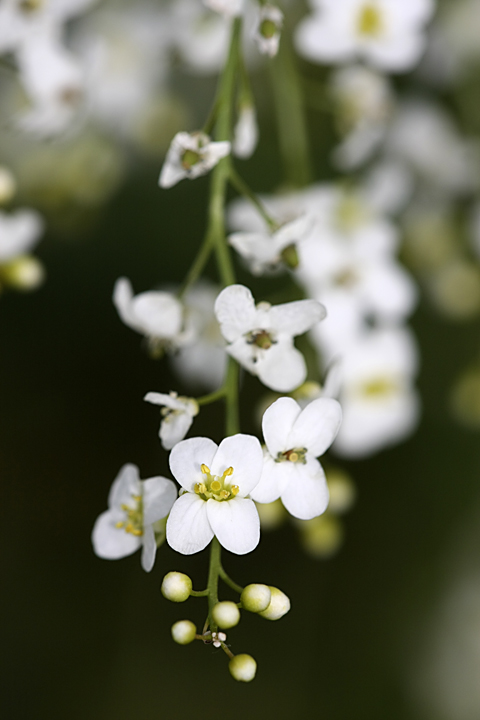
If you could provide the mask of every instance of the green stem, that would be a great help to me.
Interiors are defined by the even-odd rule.
[[[190,593],[191,596],[196,597],[204,597],[208,596],[208,589],[201,591],[193,591],[193,589]]]
[[[263,204],[258,197],[249,187],[236,171],[232,165],[230,171],[230,182],[235,189],[242,195],[249,199],[256,208],[271,230],[274,231],[278,230],[279,224],[271,217]]]
[[[186,293],[190,288],[198,279],[200,277],[213,249],[213,239],[211,233],[207,232],[205,237],[195,259],[194,260],[178,293],[179,298],[182,299]]]
[[[216,631],[217,627],[212,618],[212,612],[213,608],[218,602],[218,582],[221,566],[221,547],[218,540],[215,536],[212,540],[210,548],[210,559],[209,572],[207,586],[209,609],[209,622],[211,631]]]
[[[228,363],[226,383],[226,436],[230,436],[239,433],[239,414],[238,391],[238,385],[239,367],[236,361],[230,357]]]
[[[221,579],[230,587],[235,591],[241,595],[243,588],[230,578],[221,564],[219,574]]]

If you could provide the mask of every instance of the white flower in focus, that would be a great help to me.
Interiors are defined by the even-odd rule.
[[[244,159],[251,157],[254,152],[258,142],[258,127],[255,108],[251,105],[245,105],[240,108],[238,119],[234,129],[233,154],[237,157]]]
[[[260,15],[254,38],[260,52],[273,58],[278,52],[284,16],[282,11],[276,6],[266,4],[260,6]]]
[[[259,481],[262,470],[262,450],[258,439],[250,435],[237,434],[223,440],[219,446],[207,438],[191,438],[176,444],[170,455],[170,470],[185,491],[175,503],[167,521],[167,541],[174,550],[183,554],[193,554],[205,548],[215,535],[223,547],[236,554],[244,554],[252,551],[258,545],[260,533],[259,517],[253,501],[247,497]]]
[[[341,365],[342,387],[339,398],[343,412],[343,422],[333,448],[341,456],[355,458],[366,457],[385,447],[395,444],[409,435],[416,426],[419,416],[419,398],[413,384],[418,365],[418,352],[411,332],[407,328],[371,330],[345,354]]]
[[[148,392],[144,398],[145,401],[162,406],[161,414],[162,418],[159,434],[163,448],[170,451],[177,443],[184,439],[193,422],[193,418],[199,413],[199,406],[195,399],[186,397],[179,397],[176,392],[172,392],[165,394],[154,392]]]
[[[176,134],[169,148],[159,179],[159,185],[164,188],[170,188],[184,178],[194,179],[209,172],[219,161],[230,153],[231,145],[229,141],[217,142],[212,142],[208,136],[201,132],[190,133],[182,132]]]
[[[203,4],[210,9],[228,17],[235,17],[241,15],[243,8],[243,0],[203,0]]]
[[[359,57],[366,60],[378,68],[392,72],[402,72],[412,69],[419,60],[425,48],[426,42],[424,27],[431,17],[435,7],[434,0],[341,0],[314,0],[313,5],[313,13],[305,18],[298,26],[295,37],[296,48],[301,55],[314,62],[328,63],[347,62]]]
[[[325,308],[319,303],[313,300],[304,300],[272,306],[268,303],[260,303],[257,307],[249,289],[241,285],[231,285],[224,289],[219,295],[215,304],[215,311],[223,335],[228,343],[227,352],[268,387],[279,392],[289,392],[302,384],[306,378],[307,372],[305,361],[302,354],[294,346],[292,337],[302,334],[314,326],[326,316]]]
[[[138,468],[131,464],[126,464],[121,469],[110,490],[108,501],[108,509],[97,518],[92,533],[92,543],[97,556],[107,559],[119,559],[127,556],[142,548],[141,564],[144,570],[149,572],[154,564],[157,546],[156,531],[160,540],[164,538],[161,520],[167,516],[175,501],[177,494],[175,485],[172,481],[162,477],[155,477],[142,481],[139,476]]]
[[[330,398],[318,398],[307,405],[303,410],[293,398],[282,397],[271,405],[264,414],[262,425],[266,446],[263,470],[260,482],[250,495],[257,502],[269,503],[281,498],[283,504],[290,514],[300,519],[307,520],[322,514],[328,506],[329,495],[324,471],[316,458],[324,453],[334,440],[340,427],[342,416],[341,408],[338,402]]]
[[[182,303],[170,293],[162,291],[150,291],[134,296],[130,281],[126,278],[118,278],[114,288],[113,301],[121,319],[127,325],[138,332],[146,336],[152,349],[175,349],[189,340],[189,329],[184,329],[183,308]]]
[[[259,275],[279,269],[283,265],[295,269],[298,265],[298,259],[297,246],[310,231],[314,222],[312,216],[305,215],[283,225],[277,230],[271,234],[263,233],[234,233],[227,238],[229,242],[241,256],[247,260],[253,274]]]

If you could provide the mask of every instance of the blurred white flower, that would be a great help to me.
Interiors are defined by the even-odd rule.
[[[293,343],[293,337],[302,334],[324,318],[326,314],[325,308],[319,303],[313,300],[304,300],[272,306],[268,303],[260,303],[257,307],[249,289],[241,285],[231,285],[224,289],[217,298],[215,305],[215,311],[223,335],[228,343],[227,352],[268,387],[279,392],[288,392],[299,386],[306,378],[307,371],[305,361],[300,351],[296,349]]]
[[[0,263],[7,262],[18,256],[27,253],[33,249],[38,242],[44,230],[44,223],[40,215],[36,211],[29,209],[20,209],[8,214],[0,210]]]
[[[217,73],[222,68],[228,49],[230,30],[230,23],[224,15],[206,8],[199,0],[176,0],[171,7],[170,25],[171,33],[171,42],[192,73],[199,74]]]
[[[162,418],[159,434],[163,448],[170,451],[177,443],[184,439],[193,422],[193,418],[199,413],[199,406],[195,399],[186,397],[178,396],[177,392],[172,392],[165,394],[154,392],[150,392],[145,395],[144,400],[150,403],[157,405],[162,406],[161,414]]]
[[[259,16],[254,38],[260,52],[273,58],[278,52],[284,16],[282,11],[278,7],[268,4],[261,4],[259,11]]]
[[[247,497],[259,481],[262,470],[262,451],[259,441],[253,436],[238,434],[223,440],[219,446],[207,438],[191,438],[178,443],[170,453],[170,470],[185,491],[174,504],[167,523],[167,541],[174,550],[186,555],[198,552],[207,546],[215,535],[222,546],[233,553],[241,555],[252,551],[258,545],[260,534],[259,517],[253,501]]]
[[[237,122],[234,129],[233,154],[237,157],[244,159],[251,157],[255,150],[258,140],[258,127],[254,105],[243,105],[240,109]]]
[[[210,9],[228,17],[234,17],[240,15],[243,9],[244,0],[203,0],[203,4]]]
[[[281,397],[268,408],[263,417],[262,426],[266,447],[263,469],[260,481],[250,495],[257,502],[268,503],[281,498],[283,504],[291,515],[300,519],[310,519],[322,514],[328,505],[329,495],[324,471],[316,458],[324,453],[332,443],[337,434],[341,423],[342,413],[339,403],[331,398],[319,398],[308,404],[303,410],[293,398]]]
[[[190,133],[182,132],[176,134],[169,148],[159,179],[159,185],[164,188],[170,188],[184,178],[194,179],[209,172],[219,161],[230,153],[231,145],[229,141],[217,142],[212,142],[208,136],[201,132]]]
[[[176,486],[172,481],[162,477],[155,477],[142,481],[139,476],[138,468],[134,465],[128,464],[123,466],[111,487],[108,499],[108,509],[97,518],[92,533],[92,541],[95,553],[101,558],[110,559],[118,559],[130,555],[142,547],[141,563],[144,570],[148,572],[153,568],[157,548],[156,529],[160,540],[163,535],[160,521],[168,515],[175,501],[177,494]]]
[[[377,68],[392,72],[402,72],[412,69],[418,61],[424,51],[426,43],[424,27],[433,14],[435,6],[434,0],[342,0],[312,0],[313,12],[299,24],[294,38],[298,53],[315,62],[333,63],[350,61],[358,57],[366,60]]]

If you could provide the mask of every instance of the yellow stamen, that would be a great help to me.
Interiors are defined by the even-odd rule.
[[[142,536],[143,534],[143,530],[137,529],[132,529],[131,533],[135,536]]]
[[[121,521],[120,521],[115,524],[115,527],[119,529],[124,527],[125,523]]]
[[[239,490],[239,486],[235,485],[234,484],[231,488],[231,491],[232,495],[236,496],[238,494]]]
[[[223,499],[227,499],[230,495],[231,494],[230,492],[226,490],[222,490],[220,493],[220,495]]]
[[[291,452],[289,456],[289,460],[294,463],[298,461],[298,454],[295,452]]]
[[[210,469],[204,464],[202,464],[201,467],[201,473],[209,475],[210,473]]]
[[[134,528],[133,527],[132,523],[128,523],[125,529],[126,532],[128,533],[132,533]]]
[[[132,497],[136,502],[140,502],[141,498],[141,496],[137,495],[132,495]]]
[[[381,13],[377,6],[373,3],[367,3],[361,9],[358,21],[358,30],[360,34],[372,37],[378,36],[382,29],[382,18]]]
[[[233,467],[229,467],[224,471],[223,476],[224,478],[232,475],[234,471]]]

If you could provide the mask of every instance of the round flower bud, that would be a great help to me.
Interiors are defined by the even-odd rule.
[[[270,620],[277,620],[287,613],[290,609],[290,600],[284,593],[277,588],[270,586],[269,588],[271,592],[271,601],[265,611],[259,613],[260,616]]]
[[[172,637],[175,642],[179,644],[184,645],[191,643],[195,638],[197,631],[197,629],[193,622],[189,620],[183,620],[177,622],[172,626],[171,631]]]
[[[164,578],[162,582],[161,591],[165,598],[174,602],[182,602],[188,599],[192,590],[192,580],[186,575],[179,572],[169,572]]]
[[[232,658],[229,663],[229,669],[232,676],[235,680],[242,682],[249,682],[254,679],[256,673],[257,663],[249,654],[239,654]]]
[[[224,601],[216,604],[212,611],[212,616],[215,623],[220,627],[226,629],[236,626],[240,619],[240,612],[236,604],[231,601]]]
[[[265,611],[268,607],[271,601],[271,591],[268,586],[261,584],[251,584],[246,586],[242,592],[240,599],[244,608],[251,612],[259,613]]]

